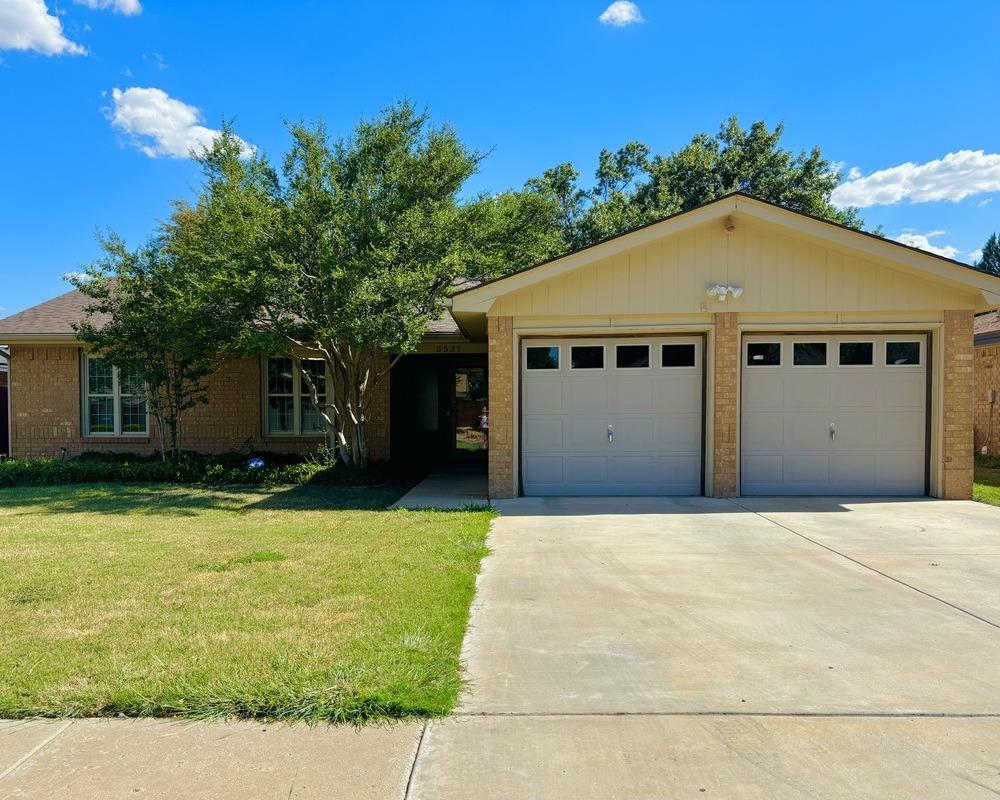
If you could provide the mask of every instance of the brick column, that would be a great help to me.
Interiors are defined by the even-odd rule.
[[[714,497],[728,497],[740,494],[737,479],[737,462],[739,451],[737,438],[738,424],[738,405],[737,401],[739,376],[737,312],[721,312],[714,314],[715,327],[714,350],[714,379],[713,491]]]
[[[943,466],[940,496],[946,499],[970,499],[972,495],[973,472],[974,372],[973,311],[961,310],[944,311],[943,347],[937,348],[938,355],[934,368],[942,370],[943,426],[941,441],[941,455]]]
[[[489,496],[496,499],[509,498],[515,496],[515,477],[513,457],[514,415],[515,411],[513,391],[514,379],[513,326],[511,317],[489,317],[488,322],[489,406]]]

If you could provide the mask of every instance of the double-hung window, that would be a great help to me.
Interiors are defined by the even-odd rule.
[[[265,421],[267,435],[315,435],[324,433],[325,427],[323,416],[313,403],[309,383],[302,374],[303,369],[307,371],[315,388],[320,406],[326,402],[328,378],[325,360],[317,359],[303,359],[288,357],[272,357],[267,359]]]
[[[133,377],[113,366],[107,360],[89,355],[85,360],[83,411],[85,434],[92,436],[148,436],[148,419],[147,406],[141,384]]]

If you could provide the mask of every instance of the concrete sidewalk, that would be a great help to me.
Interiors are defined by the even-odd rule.
[[[420,723],[362,728],[251,723],[192,723],[156,720],[60,720],[0,721],[0,800],[113,800],[142,797],[146,800],[227,800],[348,799],[395,800],[404,796],[423,727]]]
[[[394,504],[391,508],[416,509],[434,508],[443,509],[461,509],[470,506],[484,506],[489,504],[487,478],[486,473],[466,470],[436,470]]]

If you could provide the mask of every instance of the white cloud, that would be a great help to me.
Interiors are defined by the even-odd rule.
[[[910,162],[874,172],[867,176],[850,178],[834,190],[831,201],[839,207],[852,206],[864,207],[895,204],[907,200],[911,202],[923,202],[947,200],[957,202],[971,195],[1000,190],[1000,153],[987,154],[982,150],[961,150],[922,164]]]
[[[89,8],[98,10],[109,9],[125,15],[135,15],[140,13],[142,9],[139,0],[74,0],[77,4],[85,6]]]
[[[65,272],[62,277],[64,281],[71,282],[87,282],[91,279],[86,273],[78,271]]]
[[[77,55],[86,54],[86,49],[66,38],[60,20],[49,12],[44,0],[0,0],[0,49],[33,51],[49,55],[68,54]]]
[[[644,20],[637,5],[629,0],[614,0],[599,17],[598,20],[604,24],[620,27],[643,22]]]
[[[861,177],[862,174],[860,169],[855,166],[850,168],[847,175],[848,180],[855,180]]]
[[[991,203],[993,198],[989,197],[982,200],[977,203],[977,207],[984,207]]]
[[[978,249],[971,251],[966,255],[969,262],[974,264],[982,258],[983,254],[983,249]]]
[[[220,131],[201,126],[202,116],[198,108],[171,97],[159,88],[133,87],[123,91],[115,87],[112,92],[113,108],[107,111],[113,127],[125,134],[134,146],[151,158],[161,157],[188,158],[192,152],[212,145]],[[245,151],[248,156],[251,151],[250,146],[244,143]]]
[[[948,258],[954,259],[962,252],[957,248],[950,245],[938,246],[931,244],[929,240],[943,235],[947,232],[940,230],[934,230],[925,234],[907,233],[903,233],[895,237],[895,241],[924,250],[928,252]]]

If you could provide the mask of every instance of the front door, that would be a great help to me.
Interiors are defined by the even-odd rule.
[[[451,440],[452,457],[459,460],[484,460],[488,449],[488,402],[486,369],[482,367],[456,367],[451,372],[451,403],[448,413],[450,421],[447,427]]]

